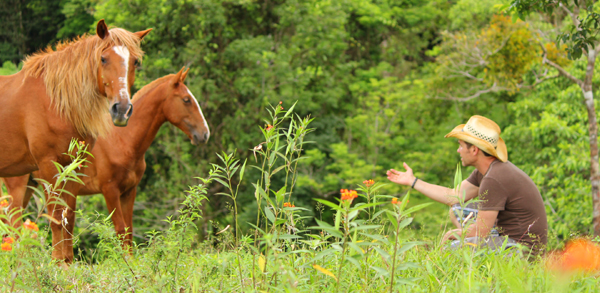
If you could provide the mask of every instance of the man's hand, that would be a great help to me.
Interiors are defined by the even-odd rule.
[[[388,170],[387,173],[388,179],[393,182],[398,184],[410,186],[412,185],[415,179],[415,177],[411,168],[405,163],[403,163],[403,165],[407,172],[403,172],[392,169]]]
[[[457,240],[460,236],[462,232],[462,230],[460,229],[456,229],[446,232],[441,241],[441,244],[443,244],[448,241],[451,240]]]

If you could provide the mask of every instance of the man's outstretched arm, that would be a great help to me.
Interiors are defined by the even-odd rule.
[[[459,203],[459,196],[465,201],[475,198],[478,194],[478,187],[465,180],[461,183],[460,189],[458,193],[453,189],[433,184],[428,183],[419,179],[415,184],[415,177],[411,168],[405,163],[403,165],[407,172],[398,171],[393,169],[387,170],[387,175],[389,180],[395,183],[407,186],[412,186],[414,182],[414,189],[415,189],[430,198],[441,203],[451,206],[454,204]]]

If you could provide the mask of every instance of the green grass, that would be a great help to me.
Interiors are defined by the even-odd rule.
[[[348,262],[343,266],[340,276],[340,287],[336,291],[336,280],[312,267],[317,264],[334,273],[341,258],[340,253],[328,254],[319,260],[315,258],[323,250],[313,250],[305,245],[287,247],[270,255],[262,272],[258,260],[259,256],[247,248],[229,249],[219,249],[205,243],[197,243],[198,247],[183,250],[177,259],[179,243],[172,243],[167,237],[147,247],[136,249],[133,256],[126,257],[127,264],[117,251],[104,251],[91,263],[81,260],[76,262],[66,271],[51,261],[49,247],[35,247],[27,251],[28,256],[21,261],[3,251],[0,271],[4,279],[0,286],[2,292],[16,291],[61,292],[120,292],[124,291],[153,292],[251,292],[259,291],[284,292],[384,292],[389,290],[391,264],[373,249],[365,251],[364,256],[352,251],[346,256],[356,258],[361,267]],[[568,275],[546,269],[543,262],[537,261],[529,262],[517,256],[465,249],[456,251],[442,251],[430,243],[429,247],[421,245],[398,255],[397,279],[392,292],[597,292],[600,282],[597,275],[578,273]],[[384,271],[376,271],[371,267],[378,267]],[[384,250],[392,248],[381,245]]]
[[[236,205],[238,185],[242,182],[246,163],[242,164],[231,155],[221,154],[221,164],[215,164],[207,178],[200,178],[202,183],[189,189],[177,216],[166,219],[169,228],[164,231],[147,233],[145,245],[136,247],[131,255],[123,250],[108,216],[98,214],[80,213],[77,220],[87,231],[79,232],[96,234],[99,241],[95,247],[89,248],[66,270],[50,257],[49,232],[45,224],[39,232],[22,229],[14,229],[0,222],[1,234],[17,239],[10,251],[0,251],[1,292],[293,292],[598,292],[600,273],[567,273],[547,269],[544,258],[529,260],[509,252],[476,251],[468,247],[457,250],[442,250],[439,241],[447,215],[446,208],[416,196],[408,206],[408,193],[399,204],[392,204],[392,197],[379,193],[384,184],[359,185],[356,192],[357,200],[336,198],[337,202],[316,199],[320,210],[335,215],[333,222],[325,222],[311,216],[312,211],[303,207],[288,207],[294,203],[293,193],[304,135],[309,132],[310,118],[296,120],[289,112],[272,109],[272,128],[264,129],[265,143],[256,152],[262,160],[260,170],[265,175],[255,184],[257,215],[256,221],[248,224],[252,229],[245,234],[239,229],[225,229],[200,243],[196,230],[211,184],[223,184],[226,192],[220,194],[232,200],[231,219],[240,220]],[[271,179],[277,172],[285,173],[285,186],[275,189],[271,185]],[[37,222],[41,221],[45,205],[42,195],[38,195]],[[75,180],[71,171],[76,165],[62,168],[61,176]],[[85,154],[85,150],[77,152],[76,162],[80,165]],[[5,209],[0,215],[3,220],[7,217]],[[281,125],[288,118],[288,126]],[[236,220],[230,226],[239,226]],[[50,185],[51,190],[61,190]]]

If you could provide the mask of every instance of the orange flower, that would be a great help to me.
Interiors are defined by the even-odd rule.
[[[284,108],[282,107],[279,108],[282,110],[284,110]]]
[[[5,199],[5,200],[0,201],[0,208],[4,208],[9,206],[9,202]]]
[[[579,270],[588,271],[600,271],[600,246],[587,239],[578,239],[567,243],[567,244],[562,254],[558,256],[553,265],[554,268],[571,271]]]
[[[281,106],[282,102],[282,101],[280,101],[279,103]]]
[[[3,243],[7,243],[10,244],[14,242],[14,238],[10,237],[4,237],[3,239]]]
[[[267,125],[265,130],[268,131],[269,131],[274,127],[272,125],[268,124]]]
[[[374,184],[374,180],[371,179],[363,181],[363,185],[364,184],[368,187],[372,186]]]
[[[291,202],[286,202],[282,205],[285,207],[295,207],[295,205],[290,203]]]
[[[394,197],[391,202],[393,204],[402,204],[402,201],[398,201],[398,198]],[[409,201],[406,202],[409,203]]]
[[[12,249],[12,247],[10,243],[4,243],[1,245],[1,249],[4,251],[11,251]]]
[[[341,195],[341,200],[346,200],[351,202],[353,199],[358,197],[357,192],[356,190],[341,189],[340,191]]]
[[[23,226],[27,229],[35,231],[39,231],[39,229],[36,223],[32,222],[28,219],[27,219]]]

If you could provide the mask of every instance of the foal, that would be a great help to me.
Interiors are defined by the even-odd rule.
[[[145,153],[150,146],[161,126],[167,121],[179,128],[190,138],[192,144],[196,145],[209,139],[210,131],[201,109],[194,96],[184,84],[187,72],[182,69],[177,74],[173,74],[160,78],[145,86],[136,93],[132,100],[135,110],[129,119],[131,123],[127,127],[121,128],[114,127],[106,137],[98,139],[91,153],[93,157],[88,159],[89,163],[87,168],[83,168],[83,174],[88,175],[80,177],[86,184],[79,189],[78,195],[84,195],[103,194],[116,231],[119,237],[124,240],[124,247],[130,250],[132,243],[132,216],[137,187],[146,168],[144,157]],[[31,196],[31,190],[26,187],[30,175],[20,177],[4,178],[9,193],[16,197],[23,196],[23,208],[27,205]]]

